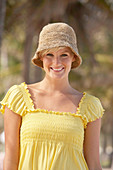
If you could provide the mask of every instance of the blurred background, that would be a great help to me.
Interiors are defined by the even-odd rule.
[[[69,77],[72,87],[82,92],[85,91],[99,98],[100,99],[105,110],[105,114],[102,118],[101,130],[100,139],[100,158],[102,167],[108,169],[113,167],[113,0],[29,0],[31,1],[25,0],[0,0],[0,100],[2,100],[8,90],[12,85],[16,84],[20,84],[21,82],[25,82],[28,84],[34,83],[39,81],[43,79],[44,74],[42,70],[31,63],[31,59],[34,54],[38,44],[38,36],[43,26],[49,23],[56,22],[65,22],[74,28],[77,35],[79,52],[83,59],[83,63],[79,69],[75,69],[71,71]],[[4,143],[4,129],[3,116],[0,112],[0,170],[2,170],[2,166],[3,158],[5,150]]]

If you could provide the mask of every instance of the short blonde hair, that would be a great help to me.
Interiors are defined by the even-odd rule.
[[[72,54],[73,55],[75,55],[69,47],[65,47],[61,46],[63,47],[55,47],[50,49],[46,49],[39,52],[39,58],[43,57],[45,55],[50,52],[56,52],[61,49],[68,48]]]

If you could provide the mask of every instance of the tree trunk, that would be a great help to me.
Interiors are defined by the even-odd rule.
[[[103,148],[103,153],[106,154],[107,141],[106,133],[105,135],[104,133],[104,137]]]
[[[23,78],[26,83],[30,83],[30,60],[32,48],[33,35],[33,31],[31,31],[30,27],[27,27],[26,32],[25,46],[24,51],[23,66]]]
[[[1,47],[2,37],[4,26],[5,13],[6,9],[6,0],[0,0],[0,54],[1,52]]]
[[[35,75],[34,80],[34,82],[38,82],[42,80],[42,72],[41,68],[37,67],[36,66],[35,71],[34,77]]]

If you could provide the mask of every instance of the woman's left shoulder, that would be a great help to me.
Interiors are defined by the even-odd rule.
[[[94,104],[98,106],[99,105],[101,105],[101,101],[100,98],[97,97],[97,96],[90,94],[86,92],[83,92],[85,96],[85,98],[88,104]]]
[[[96,121],[94,120],[98,119],[103,116],[104,112],[105,111],[99,98],[95,96],[88,93],[84,92],[84,97],[82,101],[81,107],[81,111],[80,109],[82,115],[84,116],[82,117],[85,117],[87,123],[89,122]]]

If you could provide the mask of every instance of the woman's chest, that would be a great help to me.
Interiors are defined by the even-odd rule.
[[[78,144],[81,148],[83,144],[84,134],[84,127],[82,119],[78,116],[74,117],[76,116],[69,115],[64,112],[64,113],[57,112],[53,113],[45,113],[39,112],[37,113],[31,113],[24,116],[22,120],[21,131],[20,130],[21,140],[22,144],[23,142],[40,141],[51,141],[67,143],[71,144],[76,145]]]
[[[69,112],[76,113],[76,110],[78,106],[79,102],[81,98],[81,96],[70,95],[66,95],[60,94],[62,95],[56,95],[52,96],[51,94],[51,96],[41,95],[38,94],[36,97],[34,94],[33,101],[35,109],[40,108],[40,109],[51,110],[62,112]]]

